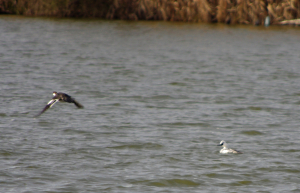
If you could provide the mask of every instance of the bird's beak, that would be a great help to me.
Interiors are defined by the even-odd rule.
[[[222,146],[224,144],[219,144],[216,146]]]

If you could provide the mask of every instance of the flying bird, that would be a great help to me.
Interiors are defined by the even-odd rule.
[[[34,117],[36,117],[40,116],[40,115],[50,108],[57,102],[64,102],[73,103],[79,108],[85,108],[73,98],[67,94],[63,93],[57,93],[55,90],[53,93],[53,97],[47,104],[44,108],[39,114]]]
[[[224,148],[220,150],[220,153],[224,154],[231,153],[242,154],[242,152],[238,151],[237,150],[228,148],[227,143],[223,140],[222,140],[219,145],[216,146],[221,146]]]

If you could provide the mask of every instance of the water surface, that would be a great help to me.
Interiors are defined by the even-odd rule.
[[[188,192],[300,192],[299,144],[300,90],[300,28],[275,26],[267,27],[213,25],[186,23],[143,22],[34,18],[0,16],[0,93],[1,97],[0,124],[0,192]],[[53,90],[68,93],[84,105],[85,109],[78,109],[72,104],[58,103],[38,118],[33,118],[51,98]],[[244,152],[240,155],[220,155],[217,145],[223,139],[232,147]]]

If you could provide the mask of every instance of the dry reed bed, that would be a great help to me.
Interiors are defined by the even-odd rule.
[[[270,16],[271,24],[276,24],[284,20],[288,20],[300,18],[300,0],[0,0],[0,12],[5,13],[17,14],[29,16],[46,16],[69,17],[96,17],[110,19],[137,20],[156,20],[175,21],[198,22],[216,22],[232,24],[240,23],[241,24],[256,24],[254,25],[264,24],[266,16]]]

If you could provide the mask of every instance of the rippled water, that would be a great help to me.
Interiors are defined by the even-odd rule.
[[[0,127],[0,192],[181,192],[300,192],[300,183],[300,136],[300,29],[291,27],[268,27],[210,25],[186,23],[140,22],[31,18],[0,16],[0,68],[1,94]],[[84,105],[85,109],[78,109],[72,104],[58,103],[38,118],[33,118],[51,98],[53,90],[68,93]],[[226,140],[228,144],[245,153],[238,155],[220,155],[217,145],[222,140]]]

